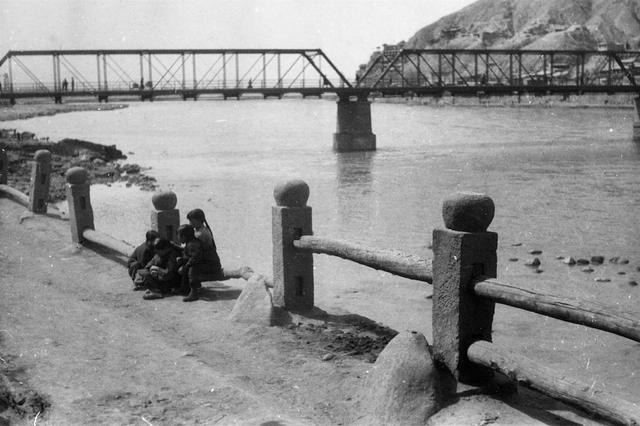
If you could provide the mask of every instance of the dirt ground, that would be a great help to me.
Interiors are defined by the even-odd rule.
[[[288,326],[272,327],[234,323],[227,319],[245,281],[233,279],[224,283],[206,283],[202,300],[188,305],[175,296],[155,301],[143,301],[140,292],[134,292],[123,265],[71,242],[68,222],[53,217],[29,215],[22,206],[0,198],[0,283],[3,295],[0,301],[0,362],[5,376],[0,391],[4,406],[0,406],[0,424],[76,425],[99,424],[138,425],[212,424],[235,425],[336,425],[353,423],[360,416],[358,395],[379,351],[397,333],[359,316],[321,306],[309,316],[294,317]],[[560,424],[595,423],[558,404],[525,391],[502,402],[475,389],[460,389],[459,401],[437,414],[429,424]]]

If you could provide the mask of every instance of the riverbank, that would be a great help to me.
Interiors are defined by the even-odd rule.
[[[128,157],[114,146],[105,146],[86,141],[66,138],[56,142],[52,141],[47,137],[42,137],[30,132],[18,132],[14,129],[3,129],[1,122],[73,112],[96,111],[107,111],[126,108],[126,104],[103,104],[89,103],[67,104],[52,104],[39,103],[35,104],[18,104],[12,107],[0,107],[0,148],[7,151],[9,166],[8,185],[28,194],[29,189],[33,155],[37,150],[46,149],[52,153],[52,171],[50,183],[50,203],[66,199],[64,174],[70,167],[79,166],[88,170],[91,182],[109,185],[114,182],[126,182],[127,186],[135,185],[144,190],[152,191],[157,188],[154,178],[145,174],[140,165],[124,163]]]
[[[4,297],[0,299],[3,325],[0,335],[2,370],[0,422],[13,424],[64,425],[104,424],[256,424],[305,425],[352,424],[364,415],[366,384],[378,352],[396,333],[363,317],[323,304],[309,316],[296,316],[284,328],[235,323],[227,319],[244,284],[242,280],[205,284],[201,301],[186,305],[177,296],[149,302],[134,291],[124,268],[90,250],[71,245],[67,221],[39,215],[24,219],[24,208],[8,200],[0,198],[0,232],[4,236],[0,245],[0,274]],[[431,418],[430,425],[487,425],[601,424],[557,402],[521,388],[520,393],[502,397],[464,386],[457,391],[459,399]]]
[[[622,125],[603,125],[599,118],[604,111],[575,111],[568,122],[582,130],[578,135],[580,150],[593,157],[593,161],[555,164],[555,160],[561,152],[535,142],[550,141],[526,136],[545,132],[543,124],[559,111],[476,108],[409,108],[399,105],[377,105],[376,132],[388,139],[377,153],[337,155],[330,149],[330,131],[335,122],[335,104],[310,100],[260,102],[208,102],[140,103],[123,112],[81,114],[82,121],[60,117],[31,120],[19,128],[61,138],[70,135],[107,144],[115,142],[131,151],[145,153],[144,164],[152,165],[160,183],[178,193],[181,211],[201,206],[213,225],[223,260],[236,259],[268,274],[270,270],[270,215],[274,182],[297,174],[310,182],[315,232],[323,236],[335,236],[380,247],[395,247],[427,257],[431,230],[441,224],[439,201],[446,192],[461,189],[483,191],[495,197],[497,216],[491,229],[500,233],[499,278],[562,295],[595,297],[604,302],[636,308],[638,290],[625,282],[637,278],[637,227],[631,219],[636,205],[633,197],[637,174],[621,166],[635,158],[624,142],[595,137],[598,128],[618,130]],[[501,306],[496,310],[494,341],[510,347],[566,374],[636,395],[638,365],[632,342]],[[430,337],[431,317],[430,287],[365,269],[324,256],[314,258],[317,305],[326,310],[335,306],[371,318],[397,330],[418,330]],[[134,243],[148,226],[150,193],[99,186],[92,193],[97,229]],[[435,424],[541,424],[563,424],[548,417],[554,402],[543,404],[546,420],[507,421],[509,410],[490,406],[492,399],[479,400],[469,392],[462,399],[476,417],[460,418],[464,412],[457,403],[441,412]],[[95,321],[98,315],[81,318],[59,320],[39,294],[43,290],[36,285],[29,287],[15,307],[29,313],[30,317],[45,324],[50,316],[60,324]],[[605,262],[589,273],[563,263],[557,255],[590,258],[593,254],[631,259],[627,266]],[[111,308],[109,296],[138,310],[121,274],[111,281],[110,294],[95,303]],[[163,321],[151,327],[170,327],[160,351],[191,347],[177,335],[186,327]],[[83,276],[67,270],[76,293],[69,303],[75,307],[96,290]],[[109,329],[123,324],[108,318],[83,333],[110,332],[101,350],[108,353],[124,350],[107,346],[119,335]],[[495,150],[488,141],[511,139],[533,143],[533,149]],[[298,384],[279,376],[256,372],[258,380],[270,380],[276,393]],[[48,253],[25,265],[23,271],[49,274]],[[105,374],[106,365],[86,363],[72,371],[78,375]],[[212,328],[228,324],[206,310],[198,319]],[[525,266],[534,250],[542,249],[540,269]],[[559,131],[566,122],[552,122],[552,135],[561,141],[570,136]],[[90,398],[84,409],[103,412],[102,401]],[[439,148],[438,143],[463,140],[473,135],[470,143]],[[140,361],[142,349],[133,348],[123,359]],[[19,229],[17,218],[2,212],[8,224]],[[25,280],[6,273],[8,287]],[[415,137],[422,144],[435,137],[435,142],[424,147],[407,143]],[[90,348],[94,341],[75,330],[78,338]],[[128,325],[152,333],[142,320]],[[84,398],[93,389],[78,388],[76,399]],[[139,377],[127,370],[121,387],[130,388],[127,377]],[[35,387],[43,373],[30,369]],[[417,132],[401,132],[399,122],[415,128]],[[213,347],[197,360],[218,356]],[[96,267],[96,275],[112,269],[119,274],[120,268]],[[217,403],[224,395],[213,394],[207,403]],[[316,424],[338,423],[316,417],[312,417]],[[493,122],[502,124],[497,132],[488,133]],[[41,370],[57,361],[43,358]],[[144,381],[139,388],[154,389],[154,383]],[[324,394],[344,395],[339,391],[323,388]],[[253,377],[255,370],[233,373]],[[155,364],[164,373],[171,365]],[[614,151],[612,162],[607,161],[607,151]],[[298,402],[295,392],[284,395]],[[594,281],[609,276],[608,284]],[[43,308],[45,317],[31,311]],[[349,386],[337,380],[332,387]],[[181,314],[188,316],[196,312],[190,309]],[[104,410],[122,409],[113,404]],[[308,106],[314,110],[296,114]],[[19,303],[35,303],[26,309]],[[120,306],[119,314],[124,315],[127,308]],[[77,257],[64,262],[82,262]],[[305,366],[305,357],[295,359]],[[251,130],[252,121],[261,128]],[[132,399],[142,398],[144,389]],[[35,228],[30,235],[41,237]],[[178,322],[191,320],[171,317]],[[605,150],[598,144],[607,141]]]
[[[475,107],[493,107],[498,108],[502,107],[523,108],[575,108],[579,109],[594,108],[620,108],[624,109],[635,108],[634,99],[638,96],[634,94],[623,94],[605,95],[601,94],[563,95],[551,95],[539,96],[527,94],[520,96],[515,95],[493,96],[454,96],[448,95],[440,97],[374,97],[372,101],[380,103],[403,104],[417,106],[421,105],[436,106]]]

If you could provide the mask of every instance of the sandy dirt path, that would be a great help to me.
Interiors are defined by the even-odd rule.
[[[126,271],[121,265],[85,249],[77,249],[71,244],[67,222],[37,215],[19,223],[24,208],[0,198],[1,261],[0,272],[3,296],[0,300],[2,351],[17,367],[24,369],[31,385],[50,400],[53,406],[38,419],[38,424],[145,424],[143,418],[154,424],[259,424],[272,421],[288,424],[341,424],[354,402],[353,394],[361,374],[372,364],[350,357],[338,357],[330,362],[321,361],[325,351],[315,345],[308,344],[286,329],[233,324],[226,319],[241,288],[242,281],[228,281],[229,285],[208,288],[209,299],[186,305],[176,296],[156,301],[142,301],[141,293],[131,291]]]

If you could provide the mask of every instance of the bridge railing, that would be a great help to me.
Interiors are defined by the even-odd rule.
[[[330,89],[334,87],[344,88],[343,82],[331,81],[325,81],[316,78],[310,79],[285,79],[280,81],[273,79],[251,81],[247,80],[238,82],[219,80],[215,80],[197,83],[192,81],[183,83],[176,81],[153,84],[146,83],[141,86],[136,82],[110,81],[106,82],[81,82],[67,83],[66,87],[49,81],[34,83],[14,83],[8,87],[3,87],[0,93],[11,94],[41,93],[48,94],[61,94],[65,96],[72,96],[78,93],[86,93],[131,92],[131,94],[137,94],[141,91],[172,92],[178,93],[185,92],[215,90],[221,91],[228,90],[242,90],[248,92],[258,92],[262,90],[318,89]]]
[[[610,421],[622,424],[640,424],[640,401],[632,402],[606,391],[604,387],[565,378],[563,374],[543,366],[519,354],[515,354],[490,342],[495,303],[500,303],[570,322],[606,331],[640,342],[640,319],[611,305],[590,302],[580,299],[544,294],[494,280],[497,268],[497,234],[486,231],[494,216],[494,204],[490,198],[480,194],[459,194],[449,198],[443,203],[443,215],[446,228],[433,230],[433,267],[430,260],[386,249],[372,248],[350,242],[312,235],[311,207],[306,205],[310,188],[302,181],[290,181],[276,187],[274,191],[276,205],[273,209],[274,301],[289,310],[310,309],[314,305],[313,254],[324,254],[348,260],[400,276],[433,284],[433,356],[436,363],[446,369],[459,381],[479,385],[491,383],[494,369],[515,381]]]

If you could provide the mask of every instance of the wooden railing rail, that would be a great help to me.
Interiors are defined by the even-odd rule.
[[[135,249],[135,247],[127,242],[115,238],[107,234],[91,229],[85,229],[82,234],[83,239],[90,242],[107,248],[126,257],[132,256],[131,255]]]
[[[10,199],[19,204],[25,207],[29,207],[29,196],[16,189],[4,184],[0,184],[0,195]]]
[[[614,306],[584,300],[577,298],[547,294],[498,282],[494,279],[484,279],[473,283],[475,295],[490,299],[496,302],[569,322],[583,325],[615,334],[640,342],[640,320]]]
[[[470,346],[467,351],[468,358],[473,362],[501,373],[507,376],[521,384],[546,394],[565,403],[596,414],[601,417],[617,424],[630,425],[640,425],[640,404],[630,402],[607,391],[602,386],[595,383],[591,384],[566,378],[561,372],[544,366],[529,359],[497,345],[486,341],[477,341]]]
[[[348,260],[379,270],[387,272],[403,277],[425,282],[432,283],[432,274],[431,261],[412,254],[406,254],[396,250],[372,248],[342,240],[305,235],[293,241],[293,245],[298,249],[318,254],[324,254],[338,257]]]

